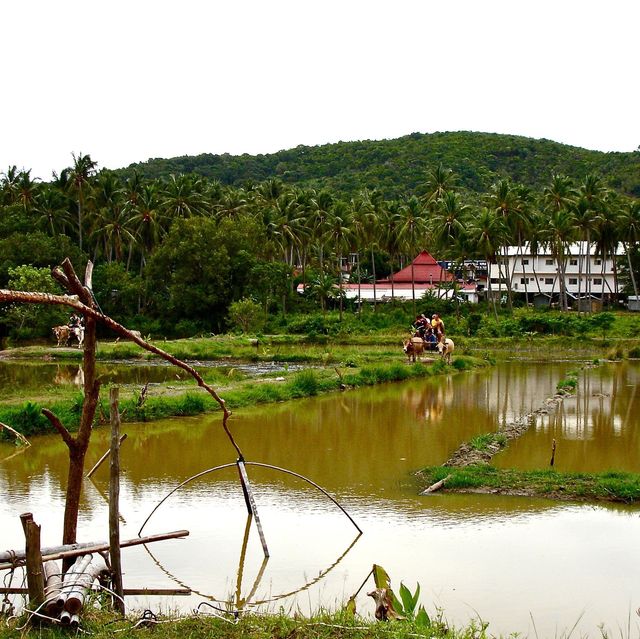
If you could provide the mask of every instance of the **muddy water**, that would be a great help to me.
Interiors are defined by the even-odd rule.
[[[395,583],[422,584],[422,601],[433,616],[441,607],[448,621],[458,626],[479,614],[494,634],[515,632],[543,636],[567,633],[577,620],[581,633],[597,635],[597,624],[604,623],[613,631],[626,627],[629,613],[635,629],[635,609],[640,605],[635,581],[640,567],[638,509],[560,504],[539,500],[485,496],[435,495],[430,498],[417,497],[411,472],[423,465],[442,463],[460,443],[538,407],[573,364],[505,364],[486,371],[435,380],[419,380],[239,413],[229,422],[247,460],[272,464],[305,475],[331,492],[344,505],[365,533],[360,538],[349,520],[319,492],[301,480],[273,470],[248,465],[271,556],[266,565],[254,526],[243,553],[246,511],[234,468],[211,472],[178,491],[160,507],[144,529],[145,534],[187,527],[190,538],[142,548],[124,550],[125,586],[172,587],[183,582],[200,593],[188,599],[137,601],[138,606],[180,607],[188,611],[204,600],[262,601],[265,608],[308,611],[337,606],[357,590],[374,562],[385,566]],[[145,425],[125,425],[129,438],[123,448],[122,537],[134,537],[155,504],[182,480],[206,469],[235,461],[234,451],[223,434],[217,415]],[[44,544],[56,544],[61,535],[65,454],[56,438],[38,439],[30,450],[0,464],[0,548],[22,545],[18,513],[29,509],[43,526]],[[79,536],[82,540],[106,539],[107,505],[107,468],[86,483]],[[96,431],[88,461],[91,465],[108,445],[108,433]],[[369,582],[357,598],[359,611],[370,614],[373,606],[364,593],[373,586]],[[633,380],[637,366],[629,365],[626,380]],[[616,375],[602,368],[603,381]],[[3,445],[0,459],[14,450]]]
[[[542,468],[549,465],[554,438],[557,442],[554,465],[557,470],[576,472],[597,472],[611,470],[640,472],[640,430],[638,423],[640,416],[640,393],[637,388],[640,381],[640,363],[627,361],[614,364],[606,364],[594,369],[584,369],[579,374],[577,391],[574,396],[566,399],[547,415],[537,417],[532,427],[503,454],[495,458],[496,465],[503,468],[514,467],[528,469]]]

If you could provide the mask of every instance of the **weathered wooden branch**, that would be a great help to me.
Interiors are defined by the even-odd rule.
[[[424,495],[432,493],[437,491],[444,487],[445,483],[451,478],[451,475],[447,475],[447,476],[423,490],[419,495]]]
[[[120,486],[119,482],[120,466],[119,448],[120,444],[120,417],[118,405],[119,395],[119,388],[113,386],[110,390],[110,413],[111,429],[109,503],[109,529],[110,547],[109,554],[111,566],[112,588],[115,594],[113,601],[114,608],[121,614],[125,615],[120,547],[119,510],[119,498]]]
[[[70,433],[53,412],[46,408],[41,409],[42,414],[46,417],[62,438],[65,444],[71,449],[76,446],[76,442]]]
[[[110,329],[115,333],[134,342],[144,349],[155,354],[176,366],[184,370],[192,376],[198,385],[209,393],[222,409],[223,413],[223,428],[239,456],[243,458],[241,451],[230,432],[226,423],[231,414],[227,408],[225,402],[210,385],[205,382],[201,376],[193,367],[145,340],[134,332],[123,326],[111,318],[73,296],[67,295],[58,295],[0,289],[0,302],[18,302],[34,304],[64,305],[77,311],[85,316],[99,322]],[[72,286],[71,290],[75,290]]]
[[[105,452],[92,468],[86,475],[87,478],[90,478],[92,475],[111,454],[111,448]],[[126,440],[128,435],[126,434],[121,435],[119,439],[120,444]]]
[[[28,447],[31,445],[27,438],[19,432],[11,427],[1,422],[0,423],[0,431],[5,430],[5,429],[12,433],[22,444]]]
[[[65,558],[71,558],[90,553],[101,552],[109,550],[109,542],[92,542],[88,543],[70,544],[42,549],[42,556],[44,561]],[[189,530],[179,530],[171,532],[139,537],[127,540],[121,541],[119,546],[122,548],[189,536]],[[4,570],[25,565],[25,551],[2,551],[0,557],[0,570]]]

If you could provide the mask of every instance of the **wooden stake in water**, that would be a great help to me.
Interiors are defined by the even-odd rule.
[[[261,523],[258,513],[257,508],[246,471],[245,463],[243,458],[239,458],[236,462],[248,512],[248,513],[254,517],[265,557],[269,557],[269,553]]]
[[[553,467],[554,465],[555,456],[556,446],[556,440],[554,437],[552,444],[552,453],[550,461],[550,466]]]
[[[111,433],[110,458],[109,516],[109,533],[110,547],[109,552],[112,575],[114,598],[114,607],[120,614],[125,615],[125,610],[122,575],[120,546],[119,513],[119,498],[120,486],[119,482],[120,466],[120,459],[119,452],[121,439],[120,434],[119,391],[119,387],[111,387],[110,392],[110,411]]]

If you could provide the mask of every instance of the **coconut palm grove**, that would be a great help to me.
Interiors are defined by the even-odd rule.
[[[622,293],[636,294],[640,224],[640,153],[604,153],[515,136],[462,132],[409,135],[396,140],[351,142],[293,149],[263,156],[208,155],[154,160],[115,170],[99,166],[99,159],[84,153],[70,153],[70,163],[46,181],[32,178],[30,168],[7,167],[0,176],[0,288],[60,292],[48,271],[68,256],[80,273],[89,259],[94,262],[93,290],[103,311],[123,323],[153,336],[182,337],[236,329],[271,332],[285,329],[295,332],[302,316],[340,309],[340,322],[346,322],[359,308],[341,297],[338,285],[346,256],[351,256],[350,282],[368,283],[388,276],[406,266],[423,249],[455,266],[476,258],[493,263],[507,246],[530,245],[562,247],[581,239],[603,255],[615,255],[618,245],[625,248],[616,265]],[[0,320],[0,336],[24,340],[50,336],[51,326],[64,319],[62,309],[5,308]]]

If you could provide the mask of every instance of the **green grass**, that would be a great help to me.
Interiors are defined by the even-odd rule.
[[[600,473],[563,473],[551,469],[528,471],[520,471],[512,469],[500,469],[487,465],[472,465],[461,468],[453,468],[441,466],[424,468],[419,474],[426,487],[450,475],[446,483],[446,489],[461,491],[470,490],[483,490],[508,494],[517,494],[574,500],[599,500],[628,503],[637,503],[640,499],[640,474],[611,471]]]
[[[486,451],[491,447],[504,448],[507,444],[507,437],[502,433],[487,433],[478,435],[471,439],[469,443],[473,449],[481,451]]]
[[[282,402],[341,390],[453,372],[470,368],[487,365],[486,361],[469,357],[461,357],[453,362],[462,361],[464,365],[449,367],[442,362],[409,364],[396,361],[389,363],[374,363],[358,368],[321,367],[295,372],[285,372],[277,374],[285,381],[277,381],[269,377],[255,378],[233,374],[233,369],[225,374],[215,371],[207,371],[207,376],[221,383],[215,388],[230,409],[269,403]],[[130,389],[122,389],[120,404],[120,409],[123,421],[150,421],[168,417],[193,415],[219,410],[219,406],[212,397],[189,380],[172,383],[170,388],[159,390],[154,387],[152,393],[142,405],[138,405],[138,393]],[[27,437],[35,434],[53,432],[49,422],[40,412],[43,407],[50,408],[68,429],[74,431],[78,428],[83,396],[73,389],[65,398],[55,393],[48,402],[45,388],[39,395],[39,399],[0,404],[0,422],[7,423]],[[98,421],[107,422],[109,413],[107,388],[103,388],[97,414]]]

